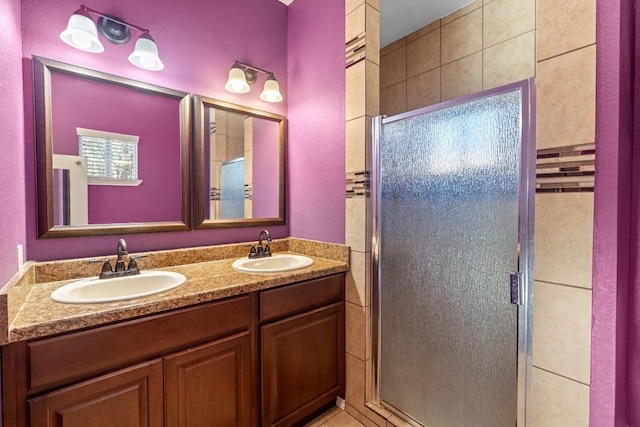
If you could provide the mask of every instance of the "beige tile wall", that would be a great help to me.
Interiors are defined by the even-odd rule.
[[[590,347],[591,332],[593,209],[593,193],[547,193],[536,195],[535,270],[535,306],[534,310],[532,420],[533,426],[589,426]],[[537,148],[546,148],[595,142],[595,0],[570,0],[559,2],[552,0],[538,0],[536,44],[537,66]]]
[[[347,68],[347,115],[346,172],[369,170],[368,146],[370,118],[378,113],[392,115],[535,76],[537,80],[537,148],[546,148],[593,142],[595,117],[595,0],[510,0],[479,0],[382,48],[378,57],[367,44],[367,60]],[[588,193],[536,194],[535,287],[532,426],[588,426],[589,408],[591,301],[591,251],[593,223],[593,193]],[[403,424],[385,411],[374,411],[367,405],[370,349],[370,303],[368,199],[347,199],[346,241],[351,247],[351,270],[347,288],[347,410],[366,425],[393,426]],[[346,0],[347,33],[353,35],[365,30],[377,36],[379,0]]]
[[[380,91],[380,112],[385,115],[393,115],[528,78],[534,76],[536,71],[535,52],[536,17],[534,0],[499,0],[487,1],[477,0],[453,13],[428,25],[381,49]]]
[[[345,242],[350,248],[350,271],[347,276],[345,312],[346,326],[346,410],[355,418],[366,426],[385,426],[386,419],[366,406],[367,396],[366,380],[367,376],[367,365],[371,357],[368,329],[370,318],[370,295],[369,291],[370,275],[370,200],[364,193],[346,199],[346,219]],[[364,35],[365,45],[365,58],[346,68],[346,117],[345,170],[346,174],[360,174],[370,170],[369,142],[371,135],[371,118],[379,114],[379,101],[380,97],[379,0],[346,0],[346,32],[345,43]],[[404,78],[406,71],[402,70],[398,76],[391,76],[392,79]]]

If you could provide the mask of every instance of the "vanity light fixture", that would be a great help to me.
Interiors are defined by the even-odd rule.
[[[279,85],[273,73],[269,71],[241,62],[235,61],[229,72],[228,80],[224,88],[231,93],[246,93],[250,91],[250,86],[256,82],[258,73],[261,72],[268,75],[266,80],[260,97],[263,101],[275,103],[284,100],[279,89]]]
[[[134,65],[144,69],[156,71],[162,70],[164,66],[158,55],[158,49],[148,30],[125,21],[115,16],[106,14],[82,5],[69,19],[67,27],[60,35],[61,40],[73,47],[87,52],[100,53],[104,51],[104,47],[98,37],[98,30],[105,39],[114,44],[126,44],[130,39],[130,29],[134,28],[142,32],[135,44],[134,50],[129,56],[129,61]],[[90,14],[98,15],[97,28]]]

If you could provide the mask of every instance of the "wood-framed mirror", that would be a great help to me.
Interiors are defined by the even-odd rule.
[[[240,227],[253,226],[280,225],[285,223],[285,172],[286,121],[284,116],[205,97],[194,94],[194,216],[196,228]]]
[[[34,70],[38,227],[38,237],[45,238],[190,230],[191,226],[190,170],[191,94],[39,57],[33,57]]]

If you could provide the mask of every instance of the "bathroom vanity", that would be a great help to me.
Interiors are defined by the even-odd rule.
[[[48,334],[43,329],[21,332],[29,338],[9,343],[2,348],[3,426],[186,426],[289,426],[298,424],[342,395],[345,387],[344,287],[346,264],[314,258],[316,267],[305,273],[268,275],[225,274],[227,280],[237,280],[237,287],[227,286],[220,293],[195,292],[188,287],[168,292],[169,297],[150,297],[159,303],[175,297],[184,306],[156,312],[148,307],[150,314],[112,321],[113,316],[103,315],[107,321],[84,328]],[[192,286],[202,275],[203,265],[174,267],[183,272]],[[230,261],[215,261],[217,271],[229,269]],[[51,326],[51,332],[65,327]],[[189,267],[200,272],[189,274]],[[127,309],[136,307],[129,302]]]

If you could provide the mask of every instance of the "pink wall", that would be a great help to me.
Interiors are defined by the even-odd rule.
[[[23,110],[21,44],[22,44],[20,27],[21,11],[19,0],[3,0],[0,4],[0,100],[0,166],[0,285],[6,283],[17,271],[17,257],[16,244],[26,244],[25,201],[24,145]]]
[[[275,0],[194,0],[180,3],[143,0],[132,2],[103,2],[85,5],[118,16],[137,25],[148,27],[158,46],[165,69],[159,72],[144,71],[133,66],[126,60],[134,45],[116,46],[104,41],[105,52],[101,54],[90,54],[72,48],[60,41],[59,34],[66,26],[69,17],[81,4],[70,0],[47,2],[35,0],[23,0],[22,21],[23,40],[26,147],[26,208],[29,215],[27,222],[27,240],[29,259],[44,260],[110,254],[114,252],[118,236],[36,239],[33,122],[31,100],[33,93],[31,56],[36,55],[187,92],[199,94],[264,110],[286,115],[288,98],[287,53],[287,7]],[[257,238],[259,228],[238,228],[184,232],[125,235],[131,252],[253,240]],[[278,79],[285,101],[279,104],[270,104],[260,100],[258,87],[246,95],[232,95],[223,89],[230,67],[236,59],[273,71]],[[269,227],[273,237],[289,236],[289,226]],[[134,30],[133,39],[139,34]],[[343,27],[343,16],[339,23]]]
[[[279,170],[277,166],[279,157],[279,144],[272,143],[279,140],[279,126],[276,122],[265,120],[253,120],[253,217],[260,218],[271,218],[278,217],[279,209]]]
[[[52,72],[52,116],[53,150],[54,154],[79,155],[78,142],[76,127],[139,136],[138,151],[138,178],[143,181],[139,186],[115,186],[89,185],[89,224],[166,221],[179,221],[182,217],[181,208],[182,198],[180,162],[180,99],[142,92],[81,78],[64,73]]]
[[[297,0],[289,7],[288,34],[289,53],[288,58],[289,80],[289,149],[288,153],[289,205],[289,217],[291,236],[340,243],[345,243],[345,132],[344,9],[344,0],[326,1]]]
[[[636,184],[640,182],[640,152],[636,148],[633,152],[633,174],[632,225],[633,246],[631,254],[632,264],[632,279],[630,292],[629,321],[629,348],[628,353],[629,357],[628,420],[630,426],[640,426],[640,313],[640,186]],[[640,129],[640,9],[636,9],[635,24],[635,60],[634,91],[635,95],[634,116],[634,135],[636,139]]]
[[[630,250],[631,172],[633,91],[632,87],[633,35],[633,0],[597,0],[596,112],[596,161],[593,267],[592,339],[590,405],[590,425],[595,427],[626,426],[627,400],[627,329],[629,285]],[[630,405],[633,412],[638,410],[637,400]]]

